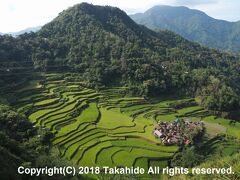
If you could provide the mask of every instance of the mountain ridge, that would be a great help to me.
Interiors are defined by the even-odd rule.
[[[25,28],[25,29],[19,31],[13,32],[1,33],[0,31],[0,35],[12,35],[14,37],[21,35],[25,33],[36,32],[40,30],[42,26],[36,26],[34,27]]]
[[[236,52],[240,50],[240,41],[239,36],[240,34],[239,21],[235,22],[231,22],[223,20],[216,19],[209,16],[205,13],[201,11],[193,9],[188,8],[183,6],[155,6],[143,13],[133,15],[129,16],[138,23],[146,26],[151,29],[157,30],[158,29],[166,29],[174,32],[181,35],[189,40],[194,41],[206,46],[213,48],[217,48],[223,50],[227,50],[231,51]]]

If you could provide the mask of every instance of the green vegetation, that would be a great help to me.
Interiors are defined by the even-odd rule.
[[[58,100],[58,98],[52,98],[54,99],[49,99],[41,101],[42,102],[35,103],[35,106],[39,106],[43,105],[50,104]]]
[[[239,161],[240,155],[239,153],[232,156],[227,156],[223,158],[224,157],[218,156],[213,158],[197,167],[198,168],[213,168],[211,167],[220,168],[227,168],[232,167],[233,171],[234,169],[234,174],[227,175],[225,174],[213,174],[203,175],[193,176],[192,174],[186,175],[178,175],[170,179],[177,180],[186,180],[191,179],[195,180],[202,179],[239,179],[240,177],[240,163]],[[168,178],[167,176],[166,178]]]
[[[112,110],[107,110],[102,108],[101,110],[100,108],[101,114],[101,118],[97,126],[100,128],[114,129],[120,127],[127,127],[132,126],[134,125],[131,118],[120,113]]]

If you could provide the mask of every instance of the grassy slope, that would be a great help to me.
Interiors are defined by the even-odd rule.
[[[240,163],[239,158],[240,160],[240,155],[239,153],[232,156],[228,156],[223,158],[221,157],[216,157],[216,158],[204,163],[197,167],[200,168],[214,168],[212,167],[219,168],[227,168],[232,167],[234,174],[227,175],[221,174],[216,174],[198,175],[192,176],[191,173],[188,175],[178,175],[171,178],[171,179],[176,180],[186,180],[190,179],[194,180],[203,179],[228,179],[235,180],[240,179]],[[168,178],[167,175],[166,178]]]

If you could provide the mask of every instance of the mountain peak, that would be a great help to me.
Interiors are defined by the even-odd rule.
[[[184,6],[177,6],[163,5],[157,5],[155,6],[154,6],[146,11],[146,12],[151,11],[158,10],[162,10],[167,9],[165,10],[174,9],[179,9],[186,10],[190,10],[188,7]]]
[[[93,29],[98,29],[105,30],[105,32],[110,32],[119,36],[125,39],[129,36],[134,34],[134,37],[137,33],[139,36],[143,29],[146,31],[146,28],[140,28],[126,13],[118,8],[109,6],[96,6],[91,4],[85,3],[81,3],[67,9],[60,13],[58,17],[57,17],[51,22],[47,24],[43,27],[39,33],[44,36],[49,36],[49,34],[56,35],[62,35],[70,34],[73,32],[75,33],[80,30],[87,28],[88,30]]]
[[[174,16],[178,16],[183,17],[181,16],[186,16],[186,17],[195,15],[200,16],[203,18],[212,18],[205,13],[201,11],[195,9],[191,9],[187,7],[183,6],[174,6],[162,5],[159,5],[155,6],[146,11],[145,14],[153,15],[156,14],[160,14],[171,17]]]
[[[98,16],[100,19],[99,15],[105,15],[110,12],[112,12],[122,14],[126,14],[125,12],[116,7],[108,6],[103,6],[95,5],[84,2],[79,4],[78,4],[71,7],[66,10],[65,10],[61,13],[59,14],[61,14],[67,11],[77,11],[83,13],[94,15],[98,15]],[[101,14],[98,13],[103,13]]]

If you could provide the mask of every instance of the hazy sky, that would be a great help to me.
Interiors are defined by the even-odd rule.
[[[21,30],[26,28],[31,27],[42,25],[50,21],[55,17],[63,10],[78,3],[85,2],[92,3],[96,5],[107,5],[116,6],[131,14],[138,12],[143,12],[148,9],[155,5],[165,5],[182,6],[186,6],[190,8],[202,10],[211,16],[218,19],[222,19],[230,21],[236,21],[240,20],[240,0],[84,0],[86,1],[78,0],[0,0],[0,32],[6,33],[7,32],[13,32]]]

